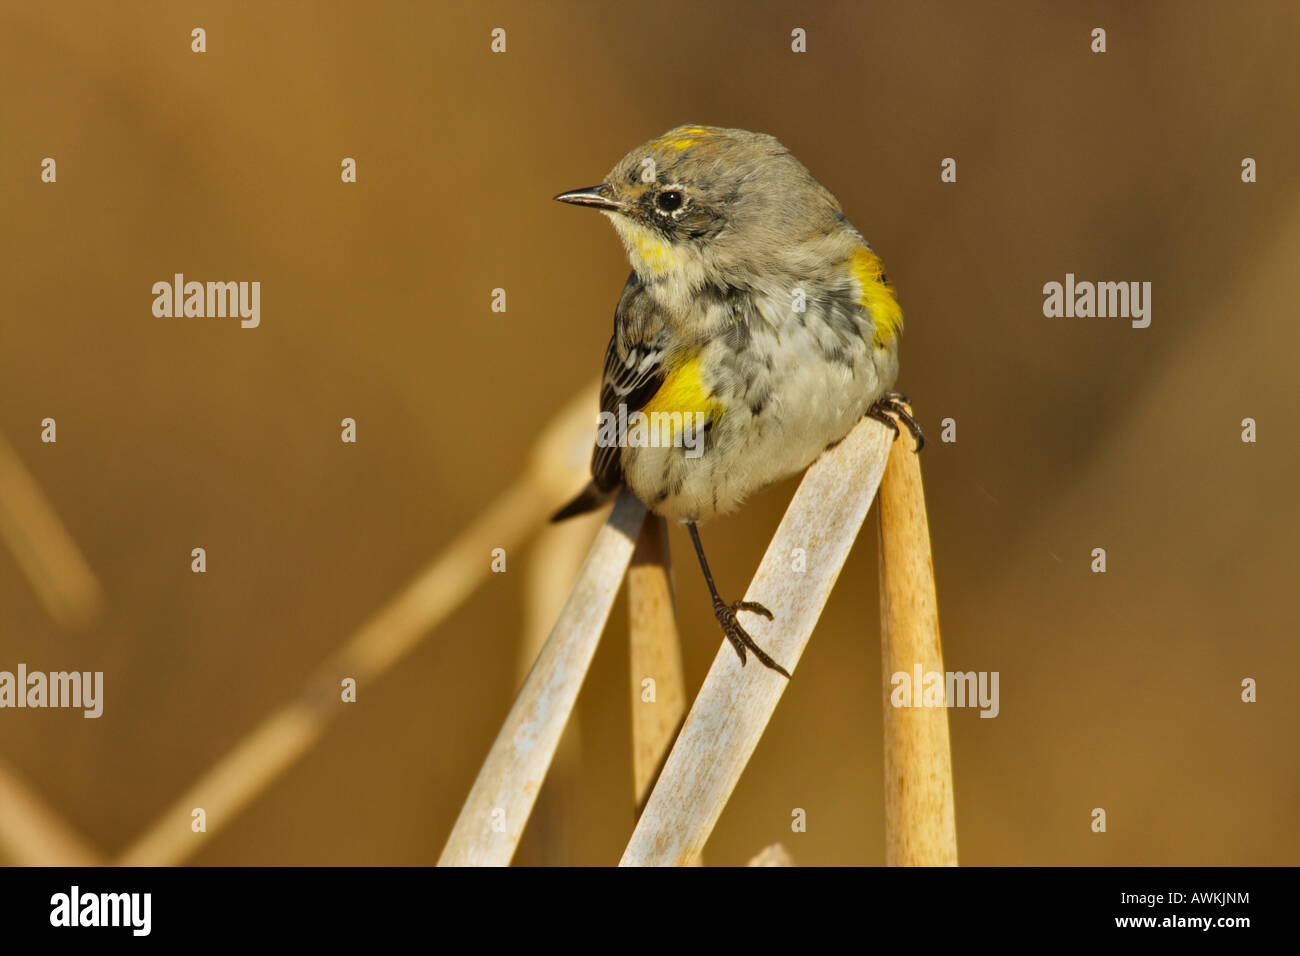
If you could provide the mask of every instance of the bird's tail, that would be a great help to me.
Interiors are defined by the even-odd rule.
[[[562,521],[572,517],[592,511],[609,502],[614,496],[615,490],[599,490],[594,481],[588,483],[584,489],[572,500],[553,515],[550,520],[553,523]]]

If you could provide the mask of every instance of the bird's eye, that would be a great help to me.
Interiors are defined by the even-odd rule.
[[[656,199],[656,204],[660,210],[670,213],[680,208],[683,204],[684,198],[681,192],[674,190],[670,190],[659,193]]]

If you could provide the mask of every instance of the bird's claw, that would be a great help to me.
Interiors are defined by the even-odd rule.
[[[924,445],[924,432],[910,412],[910,402],[904,394],[896,392],[885,392],[867,411],[866,416],[885,424],[893,430],[895,438],[901,437],[899,419],[905,424],[915,441],[915,452],[920,452]]]
[[[760,603],[744,601],[736,601],[731,606],[732,611],[739,611],[743,610],[758,614],[770,620],[774,620],[774,616],[770,610]]]
[[[747,661],[746,649],[753,651],[754,655],[767,667],[780,673],[788,679],[790,674],[761,649],[738,621],[737,612],[742,610],[761,615],[770,620],[774,619],[772,612],[760,603],[745,601],[736,601],[729,605],[724,603],[720,598],[714,598],[714,612],[727,640],[731,643],[740,658],[743,667]]]

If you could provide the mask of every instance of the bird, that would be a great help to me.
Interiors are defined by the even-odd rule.
[[[925,438],[905,396],[895,391],[903,317],[896,293],[877,254],[846,217],[838,200],[774,136],[739,129],[685,124],[626,153],[599,185],[566,191],[554,200],[604,212],[621,240],[632,268],[614,313],[614,329],[605,353],[599,426],[587,486],[551,518],[555,522],[599,508],[626,487],[653,513],[686,525],[719,623],[744,666],[747,652],[788,679],[790,674],[755,642],[738,619],[741,611],[774,618],[760,602],[723,600],[709,567],[697,525],[738,509],[747,496],[776,481],[800,473],[868,416],[883,422],[899,437],[901,419],[920,450]]]

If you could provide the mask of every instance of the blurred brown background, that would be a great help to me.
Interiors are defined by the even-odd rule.
[[[931,437],[924,463],[948,668],[1001,672],[1001,716],[951,711],[959,842],[965,864],[1294,864],[1300,862],[1296,594],[1300,203],[1295,3],[1003,3],[459,4],[6,3],[0,11],[0,77],[5,105],[0,153],[0,430],[69,530],[106,593],[104,616],[86,629],[58,627],[9,548],[0,548],[0,668],[104,670],[105,716],[87,721],[74,711],[0,710],[0,757],[106,857],[122,851],[516,479],[541,428],[598,370],[627,265],[606,221],[550,202],[559,190],[595,183],[631,147],[681,122],[745,127],[776,134],[837,196],[886,262],[908,317],[901,379]],[[192,857],[199,864],[432,864],[516,689],[527,549],[514,548],[508,564],[383,679],[367,685],[322,741]],[[707,849],[707,863],[736,864],[780,839],[800,864],[875,864],[883,861],[875,517],[871,517],[781,705]],[[579,703],[579,761],[563,787],[549,786],[515,862],[614,863],[633,825],[625,608],[619,601]],[[741,594],[794,488],[790,481],[703,531],[724,594]],[[262,327],[241,330],[235,320],[154,318],[150,285],[172,277],[262,282]],[[1153,282],[1153,322],[1043,318],[1041,287],[1070,271],[1080,279]],[[673,531],[688,690],[693,695],[721,641],[685,537]],[[358,184],[339,183],[343,156],[358,159]],[[358,420],[358,444],[339,443],[342,417]],[[43,156],[57,158],[58,184],[38,181]],[[190,573],[190,548],[207,548],[208,573]],[[1239,702],[1242,678],[1259,680],[1259,703]],[[1107,548],[1109,573],[1090,573],[1092,548]],[[1107,809],[1108,833],[1089,832],[1091,808]],[[1108,53],[1089,52],[1092,27],[1107,29]],[[39,442],[44,417],[58,419],[58,444]],[[208,53],[189,52],[192,27],[206,28]],[[958,183],[940,183],[942,158],[957,158]],[[489,52],[492,28],[507,29],[508,53]],[[1259,443],[1241,443],[1242,418],[1258,420]],[[1245,156],[1258,160],[1258,184],[1240,182]],[[790,833],[792,808],[807,810],[808,832]],[[792,28],[807,30],[807,54],[790,52]],[[493,288],[508,290],[507,313],[489,311]],[[937,440],[945,417],[958,422],[955,445]]]

